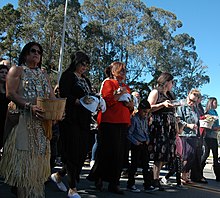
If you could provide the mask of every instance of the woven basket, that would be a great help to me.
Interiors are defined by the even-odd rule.
[[[40,98],[38,96],[37,101],[37,105],[45,111],[45,115],[44,115],[46,120],[61,120],[63,116],[63,114],[65,110],[66,98],[58,98],[54,99]]]
[[[211,129],[214,123],[214,121],[208,122],[204,120],[199,120],[200,124],[200,127]]]

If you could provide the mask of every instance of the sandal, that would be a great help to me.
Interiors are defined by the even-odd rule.
[[[192,184],[193,182],[189,179],[181,179],[181,182],[184,184]]]

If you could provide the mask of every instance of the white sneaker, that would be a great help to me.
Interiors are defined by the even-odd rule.
[[[81,198],[81,196],[77,193],[73,193],[72,195],[69,191],[68,193],[68,197],[71,198]]]
[[[67,188],[66,187],[62,181],[58,182],[55,175],[57,174],[55,173],[53,173],[50,178],[51,178],[52,181],[54,181],[59,189],[64,192],[67,192]]]
[[[95,160],[91,160],[90,163],[90,167],[92,168],[94,166]]]
[[[139,193],[140,191],[141,190],[135,187],[137,186],[134,185],[130,187],[127,187],[127,191],[128,190],[132,192]]]
[[[161,178],[160,182],[164,185],[169,185],[170,184],[169,180],[165,178],[165,176]]]

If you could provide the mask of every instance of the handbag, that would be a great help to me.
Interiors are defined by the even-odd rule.
[[[4,131],[3,143],[5,143],[6,140],[12,129],[18,124],[19,120],[20,112],[15,103],[11,101],[8,105],[8,108],[6,116]]]
[[[11,101],[8,105],[8,111],[7,116],[9,121],[12,126],[13,127],[18,124],[19,120],[19,118],[20,112],[15,103]]]

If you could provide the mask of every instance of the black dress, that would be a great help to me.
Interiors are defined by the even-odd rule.
[[[6,98],[6,94],[4,93],[0,93],[0,150],[3,146],[3,140],[4,128],[6,116],[7,111],[8,107],[9,100]]]
[[[60,90],[60,96],[63,98],[67,98],[66,102],[65,119],[59,123],[60,129],[60,135],[62,147],[62,160],[66,167],[68,178],[70,188],[76,188],[76,181],[79,181],[79,175],[88,151],[87,146],[91,120],[91,112],[85,108],[81,105],[76,105],[75,103],[76,99],[80,99],[82,97],[91,93],[91,86],[90,81],[86,78],[79,78],[71,71],[67,69],[62,75],[61,77],[59,86]]]
[[[172,161],[173,158],[174,160],[175,154],[175,139],[176,135],[175,122],[175,118],[174,114],[175,110],[174,108],[168,108],[164,107],[160,109],[159,110],[152,113],[153,121],[149,128],[150,136],[150,143],[148,147],[148,148],[150,155],[150,159],[155,161],[168,162]],[[158,91],[158,98],[156,104],[160,103],[166,100],[173,100],[172,96],[166,96],[162,93]]]

